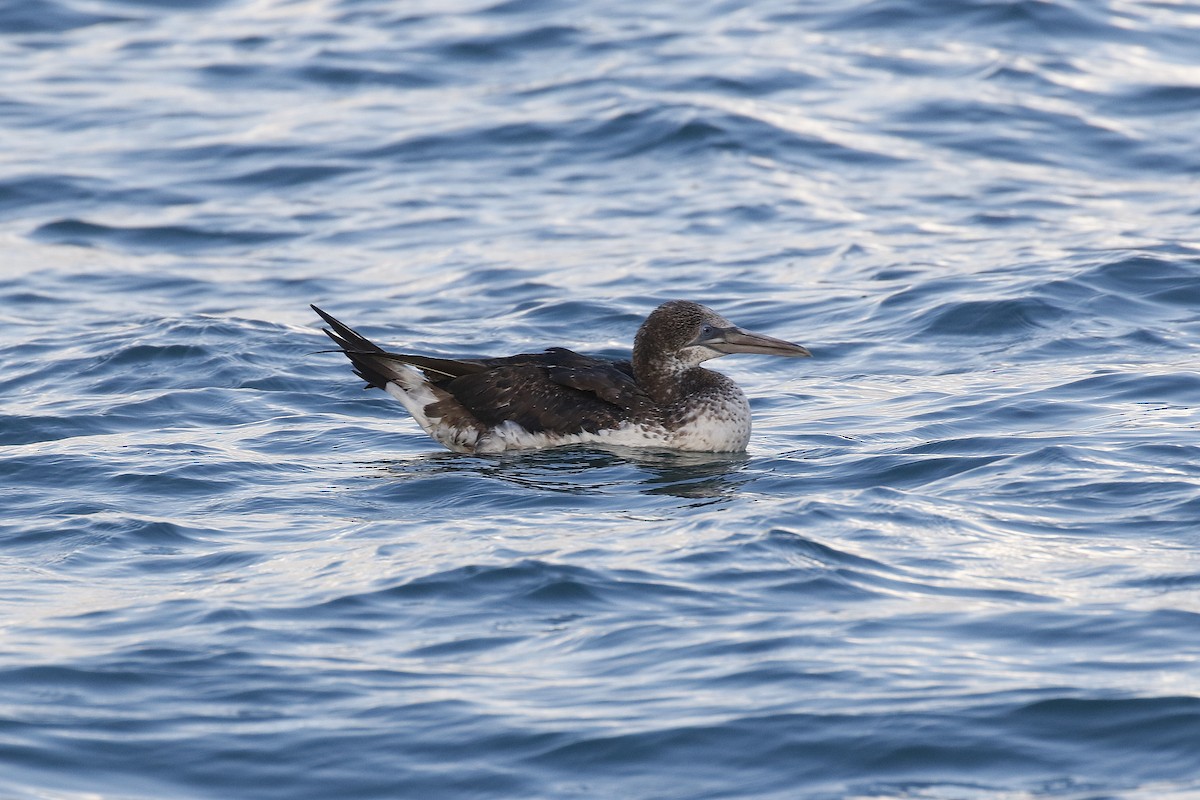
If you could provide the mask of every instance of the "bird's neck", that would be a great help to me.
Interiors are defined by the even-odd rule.
[[[633,364],[635,380],[659,406],[666,407],[672,406],[711,388],[724,379],[721,375],[696,365],[668,358],[646,359],[638,359],[635,354]]]

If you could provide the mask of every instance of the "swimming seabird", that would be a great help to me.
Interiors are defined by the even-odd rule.
[[[654,310],[637,331],[631,361],[618,361],[582,355],[558,346],[541,353],[494,358],[452,359],[387,352],[316,306],[311,306],[330,327],[324,331],[350,360],[358,376],[397,399],[432,438],[455,452],[488,453],[586,443],[710,452],[744,451],[752,428],[749,405],[741,389],[727,376],[699,367],[702,362],[736,352],[804,358],[812,354],[801,345],[741,329],[707,307],[690,301],[672,300]]]

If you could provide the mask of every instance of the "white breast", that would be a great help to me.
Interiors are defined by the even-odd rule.
[[[670,446],[682,450],[713,452],[734,452],[744,450],[748,443],[751,431],[751,418],[749,404],[744,394],[734,386],[731,390],[701,398],[697,397],[689,398],[688,407],[681,426],[672,433]]]

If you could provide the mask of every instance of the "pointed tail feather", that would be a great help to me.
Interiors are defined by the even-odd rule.
[[[325,333],[344,350],[359,351],[370,351],[383,352],[382,349],[349,327],[318,307],[310,304],[310,306],[333,330],[325,329]]]
[[[389,366],[387,362],[399,362],[419,368],[427,377],[436,382],[482,371],[487,367],[478,361],[447,359],[425,356],[400,354],[387,352],[351,328],[312,304],[313,309],[331,328],[324,331],[354,364],[357,373],[376,388],[384,388],[383,383],[378,383],[376,379],[395,380],[395,366]],[[368,368],[368,374],[364,374],[364,367]]]
[[[357,375],[367,382],[367,388],[385,389],[388,382],[393,381],[403,383],[401,374],[397,372],[397,366],[387,358],[384,350],[351,328],[316,306],[311,304],[312,309],[331,327],[323,330],[339,347],[351,362]]]

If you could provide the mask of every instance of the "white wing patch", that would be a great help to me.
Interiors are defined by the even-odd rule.
[[[457,452],[474,452],[479,435],[474,427],[456,427],[443,423],[441,417],[428,417],[425,410],[431,404],[450,397],[447,393],[432,384],[418,371],[402,364],[396,364],[393,371],[397,380],[389,381],[384,387],[386,392],[400,402],[428,435],[448,448]]]

